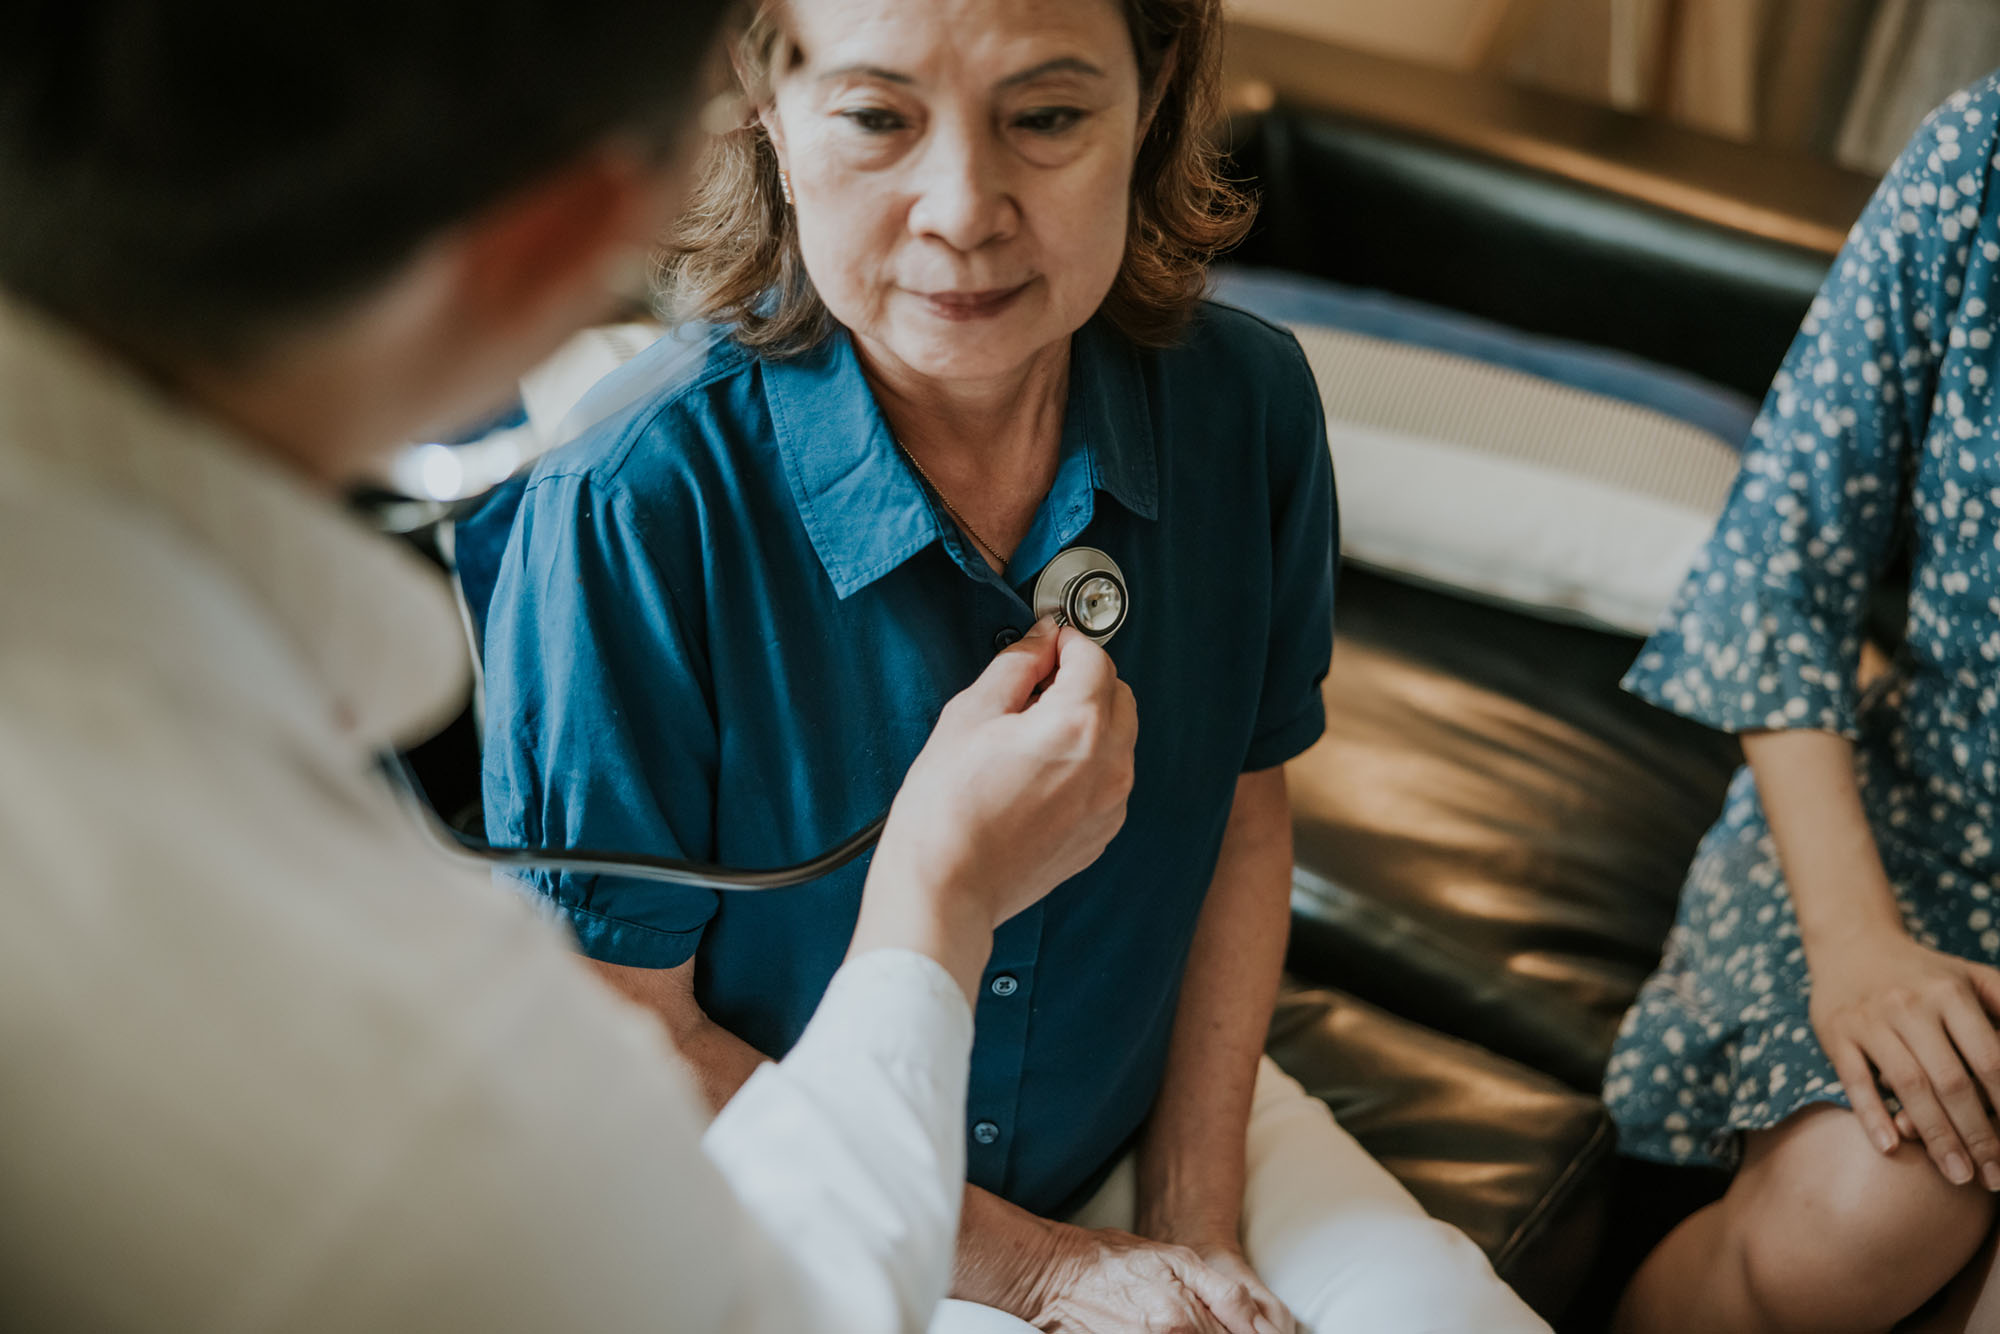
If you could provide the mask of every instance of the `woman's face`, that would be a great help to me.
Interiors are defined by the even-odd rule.
[[[791,180],[804,263],[828,309],[878,355],[886,354],[918,374],[948,381],[1002,378],[1085,323],[1100,305],[1122,264],[1141,105],[1136,57],[1116,0],[789,0],[790,30],[800,57],[778,75],[766,121]]]

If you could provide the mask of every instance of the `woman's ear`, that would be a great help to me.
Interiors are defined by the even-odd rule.
[[[1180,45],[1178,37],[1167,49],[1149,87],[1142,90],[1142,98],[1135,145],[1135,155],[1146,142],[1158,112],[1177,72]]]
[[[776,110],[774,97],[757,108],[756,117],[777,156],[781,170],[788,167],[788,158],[781,119]]]
[[[788,156],[781,117],[777,111],[778,85],[785,75],[793,71],[802,59],[802,52],[781,27],[770,35],[768,48],[761,55],[762,68],[754,70],[744,62],[751,58],[747,48],[740,49],[733,57],[739,87],[744,88],[753,105],[755,117],[776,153],[781,171],[788,170]]]

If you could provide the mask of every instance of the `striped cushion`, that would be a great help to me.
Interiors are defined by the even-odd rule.
[[[1364,303],[1348,293],[1314,304],[1327,285],[1291,278],[1281,290],[1261,275],[1255,282],[1223,280],[1221,296],[1289,327],[1299,339],[1323,396],[1340,497],[1343,554],[1352,561],[1551,616],[1645,635],[1654,627],[1732,487],[1753,408],[1731,394],[1637,363],[1424,309],[1395,313],[1394,298],[1367,295],[1365,317],[1347,318]],[[1303,317],[1323,313],[1338,325]]]

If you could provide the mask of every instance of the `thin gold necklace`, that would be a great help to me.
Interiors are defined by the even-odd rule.
[[[985,554],[1004,571],[1008,560],[977,531],[954,505],[910,450],[901,442],[900,438],[892,436],[898,448],[944,507],[948,514]]]

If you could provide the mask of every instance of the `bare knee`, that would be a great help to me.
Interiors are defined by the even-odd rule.
[[[1789,1122],[1771,1135],[1804,1129],[1767,1153],[1750,1159],[1733,1190],[1733,1254],[1747,1299],[1769,1329],[1780,1331],[1887,1330],[1949,1282],[1976,1252],[1994,1222],[1994,1198],[1978,1188],[1952,1186],[1939,1175],[1919,1146],[1907,1145],[1889,1157],[1871,1147],[1851,1113],[1828,1107]]]

